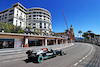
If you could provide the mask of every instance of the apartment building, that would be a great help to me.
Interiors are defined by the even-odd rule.
[[[32,8],[29,8],[27,11],[27,21],[26,19],[27,23],[27,26],[32,28],[33,32],[34,30],[37,31],[38,31],[38,29],[42,32],[47,32],[49,34],[51,30],[52,32],[51,24],[52,26],[51,21],[51,15],[49,11],[45,9],[36,7]]]
[[[13,25],[17,26],[21,26],[23,29],[26,28],[26,15],[27,9],[19,3],[15,3],[17,4],[12,5],[12,7],[0,12],[0,22],[5,23],[13,23]]]
[[[5,23],[13,23],[13,25],[17,26],[21,26],[22,29],[25,29],[27,27],[25,26],[30,27],[31,27],[32,31],[34,31],[35,29],[36,33],[39,29],[41,32],[45,32],[49,34],[52,30],[51,15],[49,11],[43,8],[36,7],[27,9],[22,5],[19,3],[15,3],[17,4],[13,4],[12,7],[0,12],[0,22]]]

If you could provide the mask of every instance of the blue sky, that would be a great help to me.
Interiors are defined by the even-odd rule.
[[[18,2],[18,1],[27,8],[37,7],[41,7],[46,9],[51,12],[52,20],[52,27],[54,32],[64,32],[67,27],[65,23],[63,15],[61,10],[63,9],[68,25],[69,29],[71,25],[72,25],[74,29],[75,35],[79,35],[78,32],[80,30],[82,30],[82,32],[86,32],[87,30],[91,30],[93,33],[100,34],[100,0],[0,0],[0,11],[4,10],[10,7],[11,7],[11,5]]]

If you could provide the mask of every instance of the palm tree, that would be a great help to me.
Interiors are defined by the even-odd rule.
[[[80,38],[81,36],[82,31],[80,30],[77,32],[80,33]]]
[[[93,32],[89,30],[90,31],[86,31],[90,34],[90,32]]]

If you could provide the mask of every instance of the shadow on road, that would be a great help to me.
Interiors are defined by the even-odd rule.
[[[34,60],[26,59],[24,60],[23,61],[27,63],[32,63],[30,62],[38,64],[38,62]],[[52,58],[47,58],[43,59],[43,61],[51,59],[54,59],[54,56],[53,58],[51,57]],[[56,58],[56,57],[55,56],[55,58]]]
[[[24,62],[29,63],[33,62],[34,63],[38,64],[38,62],[34,61],[35,60],[25,59],[25,60],[23,60]],[[51,59],[51,58],[47,58],[43,60],[44,61],[48,59]],[[52,59],[53,59],[53,58]]]
[[[27,63],[34,62],[32,63],[37,63],[37,62],[32,60],[27,59],[23,60],[23,61]]]

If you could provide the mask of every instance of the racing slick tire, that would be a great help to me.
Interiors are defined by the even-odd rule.
[[[60,53],[60,55],[63,55],[61,56],[65,55],[64,51],[61,50]]]
[[[37,62],[39,63],[43,62],[43,57],[44,56],[40,55],[38,56],[37,57]]]

